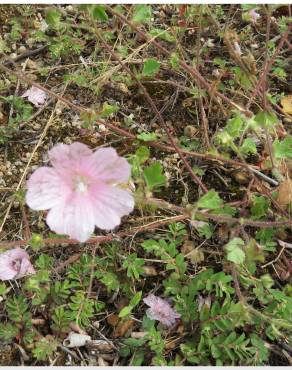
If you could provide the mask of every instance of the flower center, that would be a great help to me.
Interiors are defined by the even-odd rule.
[[[17,259],[13,261],[12,264],[12,268],[17,272],[19,272],[21,265],[21,260],[19,259]]]
[[[75,177],[73,181],[73,187],[75,191],[81,194],[83,194],[87,193],[88,189],[88,185],[89,185],[87,180],[86,180],[84,176],[81,176],[79,175]]]

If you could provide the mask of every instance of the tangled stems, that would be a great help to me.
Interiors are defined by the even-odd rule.
[[[131,228],[117,233],[104,236],[98,236],[90,238],[86,243],[87,244],[106,243],[116,239],[133,236],[144,231],[156,229],[168,224],[175,222],[193,219],[198,216],[220,223],[224,223],[233,225],[236,224],[244,227],[248,226],[262,229],[267,228],[287,227],[292,226],[292,220],[274,221],[258,221],[222,215],[216,215],[206,211],[199,211],[194,206],[182,207],[174,205],[163,200],[152,198],[144,200],[136,199],[136,204],[140,203],[142,207],[148,205],[163,209],[181,213],[178,215],[157,221],[141,226]],[[71,245],[76,245],[81,243],[76,240],[68,238],[57,238],[47,238],[43,240],[43,245],[58,245],[62,244]],[[14,247],[28,245],[30,241],[29,239],[22,239],[22,240],[2,242],[0,244],[0,248],[7,249],[16,248]]]

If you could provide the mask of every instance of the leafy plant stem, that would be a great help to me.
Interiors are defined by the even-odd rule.
[[[146,89],[133,72],[126,66],[112,49],[106,42],[95,27],[94,28],[95,33],[105,47],[114,59],[118,61],[118,62],[122,67],[136,82],[143,92],[147,101],[158,118],[161,125],[165,131],[173,147],[178,154],[185,165],[195,183],[197,183],[205,193],[209,190],[206,187],[200,179],[194,172],[183,154],[180,149],[176,144],[172,135],[162,116]]]

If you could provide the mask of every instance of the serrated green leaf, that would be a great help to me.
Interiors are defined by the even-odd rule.
[[[255,142],[250,138],[246,138],[243,143],[241,147],[239,149],[242,154],[256,154],[257,152],[257,150]]]
[[[242,116],[241,118],[240,114],[237,114],[235,117],[229,120],[226,126],[226,130],[230,135],[233,139],[234,138],[240,137],[241,133],[242,133],[243,127],[244,122]]]
[[[227,259],[232,262],[236,264],[240,264],[244,262],[245,258],[245,254],[242,248],[243,247],[245,243],[244,242],[241,238],[237,238],[232,239],[229,243],[224,246],[226,247],[224,247],[227,252]]]
[[[288,158],[292,158],[292,138],[291,136],[287,136],[284,140],[280,141],[278,139],[274,141],[273,145],[274,155],[276,159]]]
[[[106,102],[105,102],[102,107],[102,110],[100,114],[98,115],[102,118],[106,118],[115,113],[119,110],[119,107],[115,105],[111,105]]]
[[[257,220],[265,216],[266,216],[269,207],[269,203],[267,199],[263,196],[253,196],[252,201],[251,213],[254,220]]]
[[[278,119],[275,113],[273,112],[265,111],[261,111],[256,115],[255,120],[258,124],[266,128],[270,128],[274,126],[278,121]]]
[[[149,33],[152,37],[156,37],[162,40],[169,42],[173,42],[175,41],[175,37],[167,31],[162,29],[154,28],[150,30]]]
[[[150,141],[154,141],[157,140],[157,137],[155,133],[144,133],[146,132],[139,134],[137,136],[138,139],[146,142]]]
[[[142,164],[146,162],[149,158],[150,154],[150,150],[145,146],[141,146],[136,150],[135,154],[138,159],[139,163]]]
[[[150,5],[140,4],[136,5],[134,5],[134,10],[132,20],[133,23],[140,24],[147,23],[151,20],[152,14],[152,9]]]
[[[94,5],[92,11],[92,16],[94,20],[106,21],[108,20],[108,16],[105,10],[105,6],[100,4],[98,5]]]
[[[219,196],[217,192],[213,189],[209,191],[206,194],[200,198],[197,203],[198,208],[215,209],[219,208],[222,204],[222,200]]]
[[[157,60],[153,59],[149,59],[147,60],[146,60],[143,66],[142,75],[147,77],[154,76],[158,71],[160,67],[160,63]]]
[[[57,29],[60,24],[61,14],[58,9],[54,8],[50,8],[52,9],[47,10],[46,15],[46,23],[50,26]]]
[[[144,169],[143,174],[148,188],[151,190],[154,188],[157,188],[163,186],[166,182],[166,178],[162,173],[162,167],[160,163],[159,162],[155,162],[149,166]]]

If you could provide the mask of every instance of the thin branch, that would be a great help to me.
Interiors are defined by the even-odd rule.
[[[179,64],[195,78],[200,87],[205,88],[210,96],[213,97],[218,105],[221,106],[221,101],[217,98],[220,98],[231,106],[237,109],[248,116],[250,116],[253,114],[249,110],[242,107],[234,102],[223,94],[213,88],[199,72],[195,67],[191,67],[182,60],[179,60]],[[144,32],[127,19],[126,17],[120,14],[115,11],[109,6],[105,5],[107,10],[114,15],[123,21],[127,24],[140,35],[144,39],[148,41],[150,37]],[[152,40],[152,44],[165,54],[166,56],[170,57],[171,52],[164,48],[161,44],[154,40]]]
[[[79,113],[88,113],[92,111],[79,105],[77,105],[60,95],[52,91],[52,89],[48,89],[38,83],[34,82],[19,71],[15,71],[1,64],[0,65],[0,69],[11,75],[13,75],[30,85],[34,86],[40,89],[45,92],[49,95],[63,102],[66,106],[70,107]],[[234,166],[248,168],[259,168],[259,166],[253,165],[249,165],[234,160],[223,158],[225,157],[209,154],[205,154],[192,151],[182,150],[181,148],[181,152],[187,156],[192,157],[208,160],[214,161],[218,161]],[[116,133],[121,134],[127,137],[132,140],[138,140],[136,136],[125,130],[115,126],[116,125],[111,124],[104,120],[100,120],[96,119],[96,122],[104,125],[109,128]],[[147,142],[146,144],[164,151],[175,152],[175,148],[156,142]]]
[[[159,120],[160,124],[165,131],[173,147],[180,157],[191,176],[194,181],[200,186],[202,190],[206,193],[208,190],[197,175],[195,174],[190,165],[183,154],[180,149],[175,142],[173,137],[169,129],[162,116],[146,89],[143,85],[137,78],[133,72],[124,64],[118,56],[106,42],[97,30],[95,29],[97,37],[98,37],[104,46],[114,59],[118,61],[123,68],[136,82],[142,91],[146,99]]]

